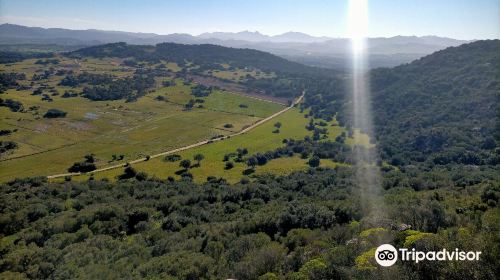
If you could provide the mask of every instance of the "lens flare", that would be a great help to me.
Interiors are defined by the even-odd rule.
[[[348,35],[351,40],[352,45],[352,49],[355,54],[357,53],[362,54],[365,47],[365,39],[367,35],[368,31],[368,0],[349,0],[348,21]]]
[[[350,85],[352,96],[352,123],[355,137],[362,133],[367,134],[372,139],[374,139],[370,101],[369,76],[367,74],[368,68],[368,55],[367,38],[369,21],[368,20],[368,0],[349,0],[348,23],[348,33],[351,41],[352,63],[352,82]],[[376,153],[374,148],[366,145],[355,145],[353,149],[355,165],[356,179],[361,200],[361,208],[365,213],[365,217],[374,223],[380,224],[385,215],[382,206],[382,200],[379,195],[380,175],[376,165]]]

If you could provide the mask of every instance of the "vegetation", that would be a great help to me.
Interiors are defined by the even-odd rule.
[[[117,57],[121,58],[134,57],[138,60],[142,60],[156,62],[162,60],[174,62],[180,65],[185,65],[185,61],[188,61],[203,68],[213,69],[216,64],[224,63],[236,68],[252,67],[264,71],[272,71],[287,72],[301,74],[305,72],[320,73],[319,69],[304,66],[264,52],[248,49],[241,49],[229,48],[213,45],[186,45],[170,43],[162,43],[155,46],[128,45],[125,43],[114,43],[103,45],[90,47],[78,50],[70,53],[71,57],[95,57],[99,58],[110,57]]]
[[[10,109],[10,111],[15,112],[16,112],[20,111],[24,109],[23,105],[21,102],[10,99],[8,99],[4,100],[0,98],[0,107],[6,107]]]
[[[376,134],[379,139],[382,158],[396,166],[421,165],[428,167],[459,164],[468,165],[495,165],[500,163],[499,153],[495,151],[497,146],[493,137],[498,121],[495,110],[490,106],[498,102],[498,93],[500,89],[500,79],[498,68],[500,41],[482,41],[440,51],[409,64],[390,69],[382,69],[372,72],[372,84],[374,91],[374,99]]]
[[[62,111],[58,109],[50,109],[42,116],[45,118],[61,118],[66,116],[67,114],[67,112]]]
[[[438,190],[417,192],[404,187],[398,187],[385,194],[390,219],[385,230],[374,229],[362,214],[358,192],[352,182],[353,175],[350,168],[340,168],[336,170],[310,169],[308,173],[299,172],[286,177],[262,177],[256,182],[247,182],[230,186],[215,177],[203,185],[195,185],[187,178],[176,182],[136,177],[139,173],[130,167],[125,170],[130,180],[111,184],[106,181],[71,182],[51,184],[40,179],[18,180],[2,186],[1,194],[3,209],[0,218],[3,249],[2,254],[2,271],[32,278],[70,278],[98,273],[95,277],[151,278],[161,275],[182,279],[223,278],[254,279],[272,273],[280,277],[293,278],[305,275],[306,279],[315,279],[321,275],[327,278],[376,278],[387,272],[373,265],[373,254],[365,253],[378,245],[378,240],[391,239],[397,247],[409,246],[416,248],[457,248],[481,250],[484,256],[480,262],[442,262],[439,267],[426,264],[397,263],[391,271],[399,276],[423,278],[430,274],[469,277],[494,278],[498,252],[490,249],[498,245],[489,230],[495,230],[498,207],[481,206],[482,200],[492,196],[493,184],[474,187],[476,195],[468,196],[459,189],[446,187]],[[412,230],[397,230],[403,224],[412,224]],[[463,209],[463,198],[471,207]]]
[[[190,46],[170,44],[151,46],[134,46],[121,43],[86,48],[58,58],[54,71],[46,70],[33,59],[5,67],[8,74],[20,69],[35,79],[27,81],[20,76],[3,76],[4,104],[25,104],[18,110],[0,108],[6,116],[2,123],[2,131],[19,127],[19,131],[2,135],[2,173],[3,183],[0,187],[0,278],[57,279],[87,278],[98,279],[419,279],[498,279],[500,263],[499,227],[500,179],[498,164],[499,121],[493,107],[498,107],[500,40],[476,42],[442,51],[409,64],[390,69],[378,69],[371,72],[376,139],[352,127],[348,112],[350,103],[342,77],[330,72],[303,66],[258,51],[231,49],[208,45]],[[241,135],[227,136],[275,112],[284,106],[220,90],[204,75],[211,71],[236,71],[245,67],[274,73],[263,78],[246,77],[232,87],[275,96],[292,97],[306,92],[304,103]],[[391,243],[397,247],[427,251],[456,248],[482,252],[480,260],[472,262],[397,262],[392,268],[382,268],[374,262],[374,250],[380,243]],[[355,177],[356,171],[352,154],[375,148],[381,159],[363,167],[379,171],[381,213],[366,213],[366,201]],[[145,161],[106,171],[48,182],[43,176],[12,180],[20,170],[27,172],[62,158],[62,163],[53,163],[56,171],[70,167],[69,172],[88,172],[105,165],[104,159],[118,160],[117,154],[122,154],[119,160],[148,156]],[[48,103],[42,100],[51,90],[55,93],[71,90],[84,93],[72,98],[50,95],[54,105],[69,113],[64,121],[53,121],[40,118]],[[159,151],[210,138],[219,140],[161,158],[151,156]],[[75,59],[81,61],[82,70],[94,67],[103,73],[79,74],[64,72]],[[41,153],[23,142],[29,140],[31,134],[46,149]],[[69,140],[55,136],[66,130]],[[165,102],[155,101],[157,96],[165,96]],[[169,63],[175,63],[179,69],[170,68]]]
[[[109,159],[96,162],[96,167],[103,167],[111,163],[112,155],[122,155],[131,160],[210,138],[216,135],[225,135],[233,133],[283,108],[281,104],[267,102],[231,92],[213,89],[208,97],[195,98],[191,93],[191,88],[196,85],[183,76],[177,78],[172,71],[167,78],[164,73],[140,74],[143,78],[154,77],[154,85],[147,89],[143,96],[138,96],[136,91],[117,100],[94,101],[83,95],[84,88],[105,88],[105,99],[112,98],[111,84],[126,79],[133,79],[139,68],[153,71],[158,65],[141,63],[136,67],[123,68],[119,59],[113,58],[98,59],[88,58],[75,60],[62,55],[56,55],[60,62],[54,66],[53,73],[43,79],[32,81],[24,78],[42,73],[46,67],[41,64],[36,64],[36,59],[26,60],[12,64],[0,65],[1,73],[9,73],[10,84],[1,97],[4,107],[0,107],[2,114],[0,130],[20,129],[17,133],[10,134],[6,140],[15,142],[19,147],[1,156],[9,161],[0,161],[0,181],[4,182],[19,177],[65,173],[74,162],[79,162],[81,157],[90,152],[103,159]],[[45,112],[55,108],[66,113],[64,120],[56,122],[49,118],[43,118]],[[60,84],[68,76],[75,77],[79,83],[73,86]],[[183,105],[191,99],[195,100],[195,108],[189,111],[183,111]],[[172,62],[164,62],[165,70],[176,69],[177,65]],[[158,102],[153,99],[158,96],[164,96],[164,102]],[[244,103],[252,106],[241,109],[238,105]],[[171,85],[167,87],[162,86],[163,81],[170,81]],[[234,126],[229,129],[223,127],[228,122]],[[136,97],[136,101],[127,103]],[[201,103],[204,108],[197,108]]]
[[[135,75],[133,77],[116,80],[109,83],[109,85],[102,86],[84,87],[83,90],[83,96],[91,100],[97,101],[110,100],[125,99],[128,101],[133,101],[142,96],[146,94],[147,90],[151,88],[154,84],[154,78],[149,76]]]
[[[74,163],[68,170],[68,172],[79,173],[84,173],[92,171],[96,169],[95,163],[95,159],[93,154],[91,154],[85,156],[85,161],[79,162]]]
[[[0,155],[2,155],[8,152],[17,148],[18,148],[18,144],[12,141],[5,141],[1,140],[0,143]]]

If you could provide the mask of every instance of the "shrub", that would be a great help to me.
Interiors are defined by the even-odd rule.
[[[10,99],[8,99],[4,100],[0,98],[0,107],[7,107],[13,112],[15,112],[22,111],[24,107],[23,106],[21,102]]]
[[[175,162],[181,160],[181,156],[176,154],[171,154],[173,155],[167,155],[164,159],[164,161],[171,162]]]
[[[312,167],[318,167],[320,164],[320,158],[317,156],[313,156],[308,162],[309,166]]]
[[[96,169],[96,167],[94,163],[86,162],[75,162],[68,170],[68,172],[76,173],[81,172],[79,173],[84,173],[92,171]]]
[[[67,112],[62,111],[58,109],[50,109],[42,116],[45,118],[62,118],[66,116],[67,114]]]
[[[227,161],[225,165],[225,169],[228,170],[233,168],[234,167],[234,163],[230,161]]]

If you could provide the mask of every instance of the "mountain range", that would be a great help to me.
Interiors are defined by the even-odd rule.
[[[78,47],[117,42],[125,42],[131,44],[143,44],[150,45],[165,42],[188,44],[211,44],[239,48],[249,48],[269,52],[286,58],[290,60],[303,63],[309,65],[330,68],[344,68],[349,66],[350,41],[346,38],[315,37],[304,33],[296,32],[289,32],[273,36],[262,34],[258,32],[243,31],[235,33],[229,32],[223,32],[203,33],[197,36],[188,34],[176,33],[165,35],[160,35],[152,33],[138,33],[118,31],[108,31],[91,29],[87,30],[74,30],[58,28],[50,28],[30,27],[3,23],[0,27],[0,45],[25,44],[52,44]],[[433,36],[396,36],[387,38],[381,37],[368,39],[370,58],[370,66],[375,67],[388,67],[406,63],[439,50],[452,46],[457,46],[470,41]]]

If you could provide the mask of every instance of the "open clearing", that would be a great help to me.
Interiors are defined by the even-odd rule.
[[[56,87],[57,95],[51,95],[52,102],[42,101],[41,95],[32,95],[33,89],[18,91],[12,88],[1,95],[1,99],[10,99],[21,102],[25,109],[36,107],[37,109],[20,112],[11,112],[7,107],[0,107],[0,129],[18,130],[2,139],[17,142],[19,147],[10,153],[3,155],[0,161],[0,181],[6,181],[18,177],[46,175],[65,172],[74,162],[81,161],[84,155],[93,153],[97,159],[97,167],[111,165],[112,155],[124,155],[123,161],[113,161],[114,164],[133,160],[144,156],[179,147],[213,137],[232,134],[284,108],[282,105],[224,91],[214,91],[208,97],[198,98],[204,101],[190,110],[185,110],[185,104],[196,97],[191,95],[192,83],[187,83],[181,79],[163,78],[157,80],[156,89],[134,102],[127,102],[123,100],[105,101],[92,101],[79,96],[67,98],[60,97],[66,91],[81,92],[81,88],[72,88],[58,85],[63,76],[52,76],[48,79],[35,82],[35,86],[41,83]],[[132,74],[132,70],[120,65],[120,60],[108,59],[86,59],[78,61],[60,57],[59,67],[95,73],[110,73],[117,76],[127,76]],[[42,71],[44,66],[35,64],[35,60],[26,60],[18,63],[1,66],[1,72],[21,72],[26,74],[28,79],[19,83],[29,85],[31,76]],[[69,113],[65,118],[47,119],[42,117],[46,110],[56,108]],[[160,84],[165,80],[173,80],[176,85],[165,87]],[[164,96],[164,101],[157,100],[157,96]],[[167,67],[176,67],[170,63]]]
[[[201,167],[194,167],[189,170],[196,182],[206,181],[207,175],[224,178],[233,184],[245,176],[241,173],[248,168],[245,163],[234,162],[233,169],[225,170],[224,154],[236,152],[237,148],[247,148],[249,153],[265,152],[283,146],[283,139],[300,139],[306,136],[312,136],[311,132],[305,129],[309,120],[295,107],[288,111],[246,133],[223,140],[180,152],[175,154],[180,155],[182,159],[189,159],[194,162],[193,157],[197,154],[203,154],[205,158],[201,162]],[[163,178],[171,176],[179,180],[180,176],[174,173],[180,170],[179,161],[173,162],[165,161],[163,156],[131,165],[138,171],[143,171],[154,177]],[[307,160],[296,157],[271,160],[265,165],[255,167],[255,174],[269,173],[285,175],[298,170],[308,169]],[[96,179],[107,178],[113,180],[119,175],[123,173],[123,167],[98,173],[91,175]],[[332,126],[333,122],[328,125],[328,140],[333,140],[345,130],[338,126]],[[327,160],[322,160],[322,166],[334,168],[337,164]],[[275,122],[282,122],[280,133],[273,133]],[[91,176],[87,174],[75,177],[76,180],[85,180]]]

